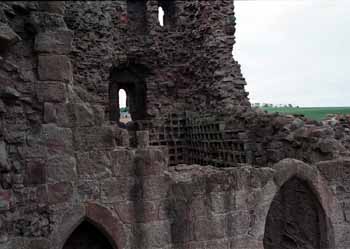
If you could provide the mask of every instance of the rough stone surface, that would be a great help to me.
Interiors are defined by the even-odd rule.
[[[64,31],[54,32],[50,32],[40,33],[36,36],[35,45],[35,49],[37,52],[48,53],[63,54],[67,54],[71,51],[72,45],[72,40],[73,36],[72,32],[67,30],[62,30]]]
[[[315,122],[302,117],[268,114],[250,107],[240,66],[232,57],[235,29],[235,20],[232,0],[198,1],[127,0],[119,1],[0,1],[0,143],[0,249],[86,249],[90,248],[137,249],[266,249],[270,248],[335,249],[350,248],[350,153],[350,117],[334,116],[323,122]],[[118,92],[121,88],[127,91],[132,122],[123,125],[119,120]],[[165,14],[163,27],[158,24],[158,6],[163,8]]]
[[[60,81],[69,82],[71,81],[72,73],[71,65],[70,61],[67,56],[61,55],[40,55],[38,59],[38,71],[39,79],[45,81]]]
[[[6,24],[0,23],[0,50],[4,50],[8,48],[10,46],[14,44],[20,40],[20,37]]]

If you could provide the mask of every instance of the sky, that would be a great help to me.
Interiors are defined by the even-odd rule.
[[[251,103],[290,104],[307,107],[328,106],[350,106],[350,75],[348,75],[350,63],[350,0],[235,0],[235,13],[237,21],[236,32],[236,43],[233,49],[233,56],[241,64],[243,74],[247,81],[246,89],[249,93]],[[126,92],[122,92],[120,98],[120,107],[125,106]],[[160,24],[165,13],[160,10]]]
[[[234,57],[241,64],[243,74],[247,81],[246,90],[250,93],[249,97],[252,103],[292,104],[306,107],[317,106],[350,106],[350,82],[349,78],[350,42],[350,0],[243,0],[235,2],[235,11],[237,24],[236,29],[236,43],[233,50]]]

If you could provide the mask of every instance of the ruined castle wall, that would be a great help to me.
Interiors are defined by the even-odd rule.
[[[156,146],[167,146],[169,155],[169,165],[174,166],[178,164],[188,164],[211,165],[217,167],[234,167],[240,164],[254,162],[248,147],[249,141],[244,130],[236,129],[226,129],[224,120],[214,115],[197,115],[188,111],[183,113],[173,113],[151,121],[146,120],[136,121],[138,130],[148,130],[150,137],[150,144]]]
[[[173,46],[167,46],[166,39],[158,40],[160,27],[150,25],[145,31],[155,36],[131,36],[124,23],[127,6],[122,1],[81,3],[47,2],[0,2],[0,76],[2,83],[0,87],[0,249],[60,249],[71,246],[70,241],[80,241],[73,235],[86,229],[84,221],[95,227],[107,241],[114,248],[122,249],[141,248],[157,249],[164,248],[263,248],[266,221],[271,203],[285,182],[295,175],[307,181],[312,192],[325,212],[328,245],[334,244],[336,248],[347,248],[349,241],[347,175],[347,163],[325,162],[317,165],[323,177],[312,167],[296,161],[283,162],[271,168],[255,168],[251,166],[220,169],[210,166],[204,167],[197,165],[170,167],[166,147],[148,146],[145,134],[138,132],[138,148],[130,148],[128,132],[107,121],[109,112],[106,107],[110,67],[131,63],[146,65],[151,71],[147,79],[147,112],[153,116],[182,106],[210,110],[212,105],[218,107],[245,103],[244,93],[230,87],[242,89],[243,80],[236,82],[241,76],[238,67],[228,54],[233,43],[232,14],[229,20],[220,17],[232,9],[232,1],[178,1],[180,30],[164,36],[183,47],[173,55],[178,59],[164,62],[170,53],[162,53],[162,61],[151,55],[161,42],[163,50],[172,50]],[[272,119],[263,115],[258,117],[266,121],[256,131],[262,132],[256,141],[262,141],[258,151],[262,158],[264,150],[274,141],[272,127],[267,125]],[[252,122],[254,115],[249,113],[234,119],[225,121],[228,129],[250,128],[252,139],[257,123]],[[156,21],[157,4],[148,0],[146,19]],[[175,84],[178,95],[171,94],[164,85],[164,70],[170,72],[170,88]],[[210,62],[208,67],[200,67],[201,74],[188,65],[196,65],[197,61]],[[198,21],[192,25],[200,29],[192,29],[187,22],[191,19]],[[268,134],[271,140],[263,141],[262,134]],[[128,45],[131,40],[139,45]],[[271,162],[269,157],[260,162]],[[77,16],[78,23],[74,21],[73,14]],[[226,96],[227,90],[235,92]],[[216,81],[209,81],[214,74]],[[209,31],[215,28],[217,35]],[[302,220],[297,224],[303,226]],[[124,25],[123,31],[118,30]],[[209,26],[207,20],[212,20]]]
[[[145,109],[148,115],[155,116],[169,112],[188,110],[199,111],[217,108],[226,109],[235,105],[248,105],[246,94],[243,87],[245,82],[240,73],[239,65],[232,59],[232,48],[234,41],[235,22],[232,1],[171,1],[175,9],[172,23],[161,27],[158,21],[158,0],[147,1],[144,7],[145,12],[140,21],[145,23],[140,28],[134,27],[135,18],[128,17],[128,9],[133,7],[131,1],[73,2],[67,2],[67,9],[65,19],[69,28],[74,31],[73,50],[71,57],[74,70],[75,85],[78,93],[91,103],[101,103],[107,107],[111,69],[133,64],[142,65],[148,68],[150,73],[145,78],[147,93]]]
[[[291,116],[272,114],[250,109],[223,115],[218,114],[201,114],[189,112],[175,113],[165,115],[157,119],[136,121],[137,130],[148,130],[150,135],[150,144],[157,146],[164,146],[168,148],[171,166],[183,163],[190,164],[210,165],[218,167],[233,167],[246,163],[252,164],[256,166],[270,166],[285,158],[294,158],[309,163],[313,163],[335,159],[339,157],[349,156],[349,121],[346,119],[329,124]]]

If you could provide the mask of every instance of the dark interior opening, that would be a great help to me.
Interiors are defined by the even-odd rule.
[[[175,0],[160,0],[158,1],[159,7],[161,7],[164,12],[163,22],[165,27],[171,27],[175,26],[177,21],[176,14],[176,7]]]
[[[145,79],[148,73],[147,69],[141,65],[135,64],[129,64],[127,65],[123,65],[112,69],[111,74],[111,79],[109,90],[109,100],[110,120],[120,123],[119,91],[122,89],[126,91],[127,97],[127,106],[132,120],[142,120],[146,119],[146,93],[147,91],[146,86]]]
[[[114,249],[108,240],[104,235],[103,233],[99,231],[96,227],[87,221],[83,221],[75,230],[68,239],[63,247],[63,249]]]
[[[279,249],[283,248],[292,249],[307,249],[311,248],[316,249],[328,249],[330,244],[327,236],[327,221],[325,213],[317,198],[309,186],[308,183],[296,177],[294,177],[285,183],[276,195],[271,204],[266,221],[264,239],[263,241],[265,249]]]
[[[127,0],[127,7],[128,23],[128,27],[131,31],[139,33],[146,33],[147,29],[147,17],[146,13],[147,11],[147,7],[146,0]]]

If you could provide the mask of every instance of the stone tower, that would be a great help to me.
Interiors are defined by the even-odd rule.
[[[126,1],[98,2],[68,2],[64,19],[69,29],[74,32],[73,45],[73,50],[70,56],[73,65],[74,83],[85,95],[93,96],[91,102],[107,106],[110,102],[109,115],[113,121],[118,115],[116,108],[118,90],[123,87],[128,94],[132,118],[135,120],[156,117],[165,113],[183,111],[211,111],[222,110],[239,105],[245,106],[249,105],[244,88],[245,82],[240,72],[239,66],[232,57],[232,48],[234,43],[235,23],[233,12],[233,4],[232,0],[218,1],[157,1],[130,0]],[[160,6],[164,11],[164,27],[160,26],[158,19],[158,12]]]

